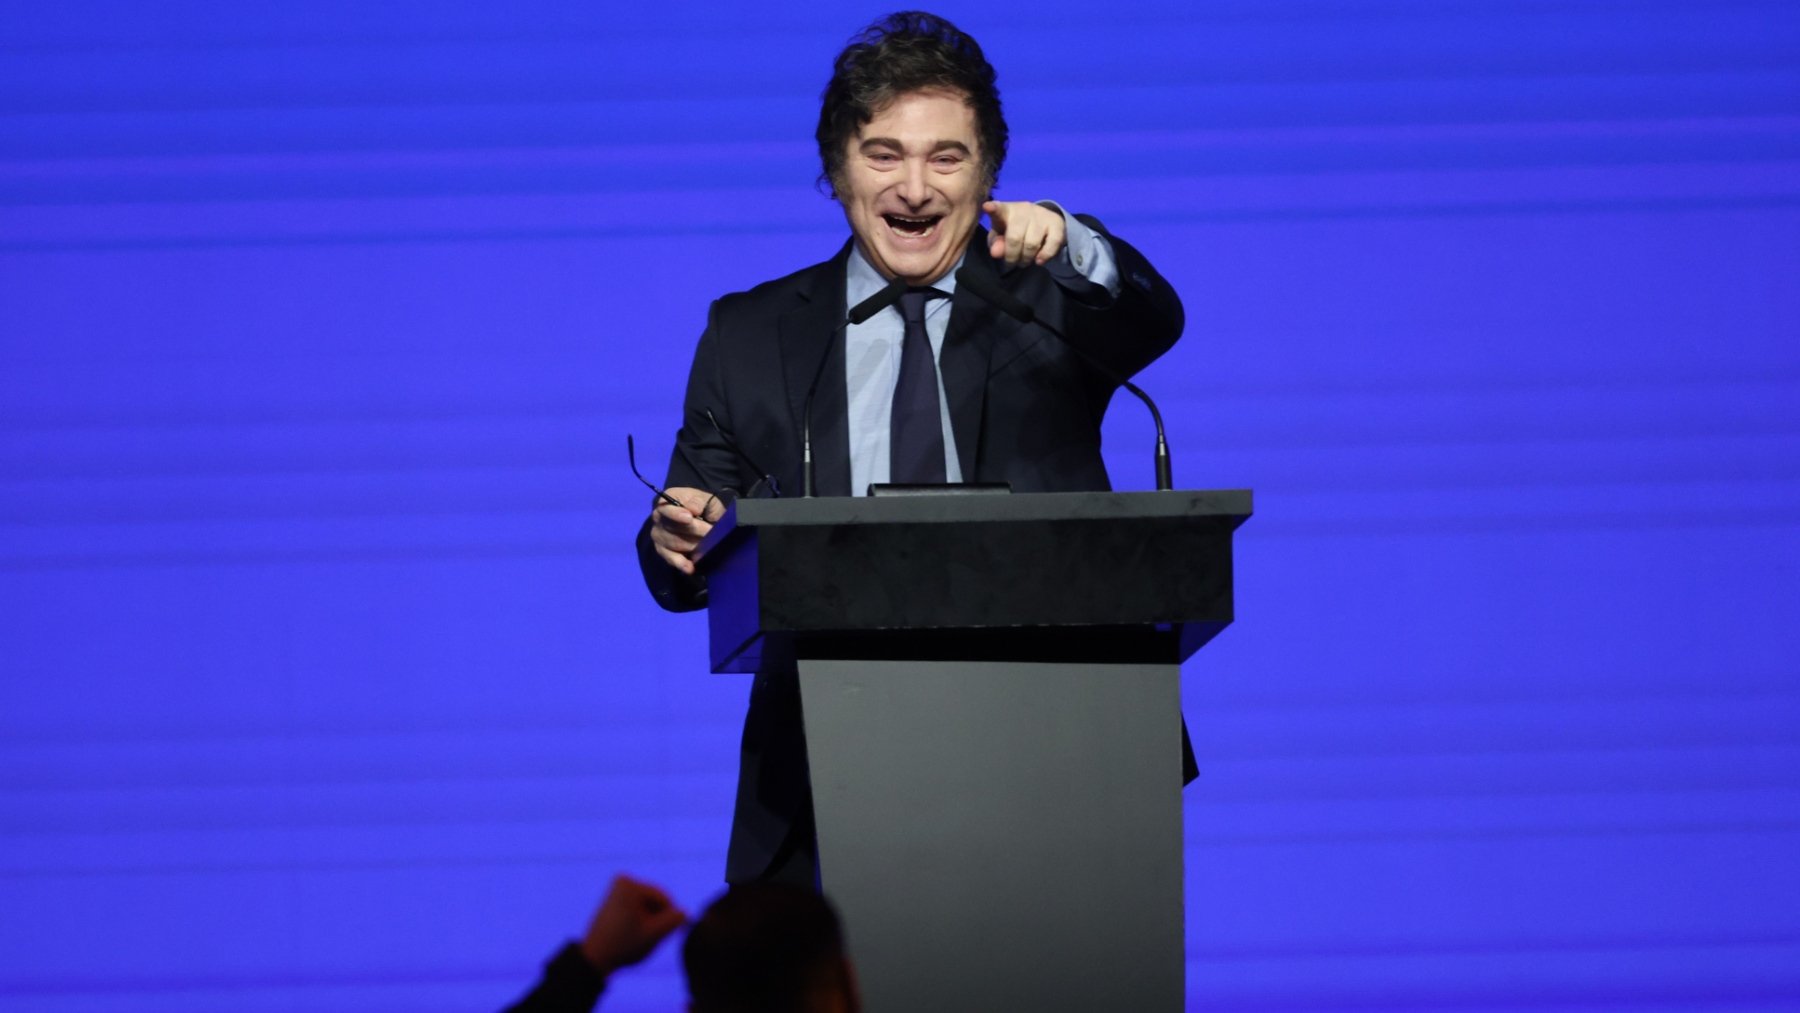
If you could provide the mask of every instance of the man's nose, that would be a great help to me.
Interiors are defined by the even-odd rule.
[[[926,167],[923,161],[908,159],[903,162],[903,173],[899,188],[899,194],[908,204],[916,207],[925,204],[930,198],[930,188],[927,181]]]

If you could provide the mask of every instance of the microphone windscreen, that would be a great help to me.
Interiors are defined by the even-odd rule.
[[[851,308],[847,314],[847,322],[851,325],[860,325],[877,313],[898,301],[908,287],[903,280],[896,278],[881,290]]]

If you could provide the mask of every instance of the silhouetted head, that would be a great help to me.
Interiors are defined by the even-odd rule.
[[[681,951],[689,989],[691,1013],[855,1013],[860,1007],[854,976],[847,957],[839,920],[827,901],[816,892],[775,884],[746,884],[733,887],[712,903],[691,927]]]

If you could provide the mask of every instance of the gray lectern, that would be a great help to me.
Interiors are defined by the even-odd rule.
[[[1181,1010],[1184,976],[1179,663],[1232,621],[1231,537],[1252,510],[1250,492],[1241,491],[919,496],[738,501],[698,552],[708,583],[712,664],[717,673],[798,669],[824,890],[841,910],[869,1011]]]

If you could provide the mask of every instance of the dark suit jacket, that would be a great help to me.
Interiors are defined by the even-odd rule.
[[[746,491],[761,477],[743,458],[776,476],[784,493],[796,496],[801,488],[801,433],[807,395],[819,375],[812,408],[813,447],[818,494],[851,495],[844,354],[846,245],[832,260],[715,301],[694,358],[667,486]],[[959,285],[938,361],[965,481],[1009,483],[1014,493],[1110,490],[1101,454],[1100,423],[1117,383],[1041,326],[1019,324]],[[1001,272],[986,250],[988,235],[978,227],[963,266],[994,273],[1000,283],[1117,376],[1131,376],[1168,349],[1180,335],[1184,318],[1178,296],[1137,251],[1108,233],[1121,279],[1120,295],[1076,296],[1040,268]],[[810,813],[795,689],[790,678],[772,674],[756,677],[746,723],[739,793],[727,879],[734,882],[759,877],[796,819]],[[664,608],[680,612],[705,606],[704,580],[676,574],[650,547],[647,522],[638,535],[640,561],[649,589]],[[708,411],[744,451],[732,451],[707,417]],[[1104,234],[1099,222],[1084,216],[1082,221]]]

